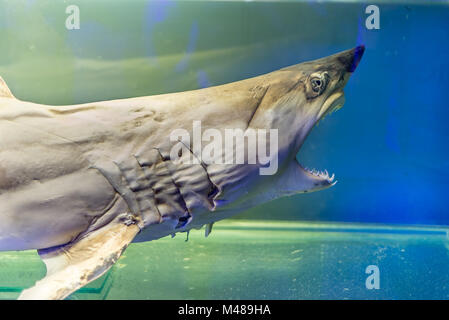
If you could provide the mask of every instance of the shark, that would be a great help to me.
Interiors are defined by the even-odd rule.
[[[50,106],[16,99],[4,81],[0,79],[0,251],[36,250],[46,266],[46,276],[20,294],[19,299],[62,299],[105,273],[119,258],[129,243],[147,241],[204,227],[206,236],[211,232],[213,223],[231,216],[246,209],[277,198],[325,189],[334,185],[336,180],[325,171],[308,170],[298,162],[297,155],[311,130],[323,118],[342,107],[344,100],[344,87],[361,60],[365,47],[361,45],[327,57],[290,66],[266,74],[235,82],[197,90],[66,106]],[[170,139],[170,132],[180,129],[193,135],[191,124],[200,120],[202,126],[220,133],[227,129],[237,129],[244,133],[254,130],[276,130],[276,148],[271,151],[277,162],[276,172],[266,175],[260,174],[261,163],[246,161],[242,163],[203,161],[190,142]],[[181,142],[183,147],[177,149],[178,159],[172,159],[173,148]],[[179,161],[188,156],[196,161]]]

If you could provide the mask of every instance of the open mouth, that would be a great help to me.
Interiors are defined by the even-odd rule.
[[[318,119],[315,125],[316,125],[328,115],[340,109],[343,105],[345,101],[344,93],[342,90],[338,90],[329,96],[329,97],[325,102],[321,108],[321,109],[318,115]]]
[[[344,105],[345,99],[344,94],[342,90],[338,90],[331,95],[329,97],[322,106],[317,118],[316,122],[312,128],[315,126],[328,115],[338,110]],[[320,189],[332,186],[336,184],[335,176],[334,174],[330,175],[327,170],[321,171],[315,169],[311,169],[304,167],[300,164],[304,171],[316,180],[317,180],[318,185],[322,187],[318,189]]]

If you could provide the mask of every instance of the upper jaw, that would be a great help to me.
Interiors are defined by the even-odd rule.
[[[326,99],[326,100],[321,107],[317,116],[317,119],[316,124],[323,119],[329,114],[338,110],[343,106],[345,102],[345,98],[343,90],[338,90],[334,92]]]

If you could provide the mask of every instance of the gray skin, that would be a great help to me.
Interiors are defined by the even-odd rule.
[[[362,56],[365,47],[361,46],[325,58],[292,66],[257,77],[224,85],[193,91],[69,106],[48,106],[17,100],[3,82],[0,93],[0,250],[44,249],[71,244],[112,223],[118,216],[126,214],[125,224],[137,224],[140,231],[133,241],[147,241],[210,224],[253,206],[283,196],[324,189],[334,184],[333,178],[326,173],[318,173],[303,169],[296,160],[296,155],[313,126],[326,115],[343,105],[343,88]],[[203,128],[231,129],[278,129],[278,155],[279,169],[275,175],[259,175],[260,164],[225,165],[221,164],[180,164],[170,160],[169,154],[174,143],[169,140],[169,134],[173,129],[182,128],[190,132],[194,120],[201,120]]]

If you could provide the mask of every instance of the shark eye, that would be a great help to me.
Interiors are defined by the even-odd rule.
[[[312,95],[315,97],[319,96],[326,88],[328,81],[328,75],[325,71],[324,73],[316,73],[311,75],[310,80],[310,87],[313,93]]]
[[[317,92],[320,91],[323,83],[322,83],[321,79],[313,79],[311,81],[312,83],[312,87],[313,91]]]

